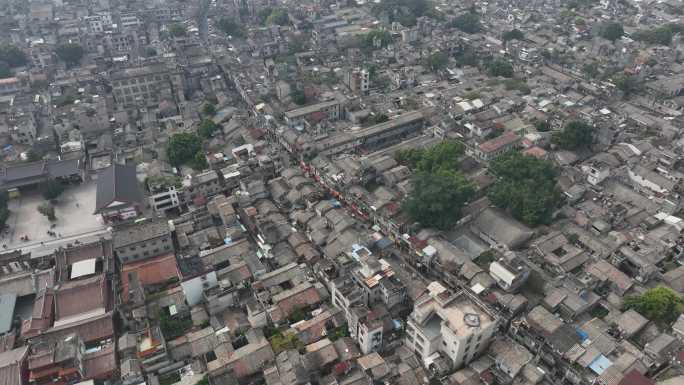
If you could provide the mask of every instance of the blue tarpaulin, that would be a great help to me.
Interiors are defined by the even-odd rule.
[[[612,363],[608,358],[603,355],[600,355],[596,358],[595,358],[589,366],[590,369],[598,375],[601,375],[606,369],[612,365]]]
[[[585,341],[589,337],[587,333],[581,329],[580,328],[576,328],[576,331],[578,335],[581,339],[581,341]]]

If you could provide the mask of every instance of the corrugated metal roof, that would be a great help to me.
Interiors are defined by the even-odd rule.
[[[0,294],[0,334],[6,333],[12,328],[12,324],[14,312],[16,301],[16,294]]]

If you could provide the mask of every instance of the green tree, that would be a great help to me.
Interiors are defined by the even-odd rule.
[[[0,62],[6,63],[10,68],[22,66],[26,64],[27,60],[26,56],[22,50],[17,47],[13,45],[6,44],[4,45],[0,45]]]
[[[210,119],[205,119],[201,121],[198,131],[199,137],[206,139],[211,138],[217,130],[219,130],[220,126]]]
[[[362,48],[372,49],[385,47],[391,43],[392,39],[391,35],[388,31],[384,30],[375,30],[360,36]]]
[[[524,38],[524,33],[517,29],[513,29],[502,34],[502,39],[504,42],[514,40],[523,40]]]
[[[514,73],[514,69],[511,63],[506,60],[501,58],[497,58],[490,62],[487,66],[487,70],[490,76],[498,77],[499,76],[509,78],[513,77]]]
[[[583,72],[588,76],[591,78],[596,78],[599,74],[599,67],[597,62],[592,61],[583,65]]]
[[[567,150],[575,150],[589,147],[593,141],[593,127],[586,122],[578,120],[568,122],[562,131],[555,132],[552,138],[553,143],[557,144],[561,148]]]
[[[448,56],[441,52],[437,52],[430,55],[426,60],[426,65],[434,71],[438,71],[442,70],[446,68],[448,64]]]
[[[156,49],[152,47],[149,47],[145,49],[145,56],[148,57],[153,57],[158,55],[158,53]]]
[[[614,23],[609,23],[603,26],[600,33],[601,37],[614,42],[615,41],[620,38],[624,35],[624,30],[622,24],[613,22]]]
[[[61,195],[65,191],[65,186],[59,180],[51,179],[44,182],[39,185],[39,189],[44,198],[49,201],[55,199]]]
[[[512,90],[516,90],[520,92],[525,95],[531,94],[531,90],[526,81],[521,79],[506,79],[504,82],[505,89],[510,91]]]
[[[8,208],[8,203],[9,199],[8,195],[6,191],[0,191],[0,230],[4,229],[6,225],[7,220],[9,217],[10,212]]]
[[[45,216],[46,216],[49,221],[55,221],[56,219],[54,206],[49,203],[50,202],[46,202],[37,207],[38,212]]]
[[[168,33],[169,33],[171,37],[182,37],[187,35],[187,31],[186,27],[181,24],[175,23],[168,26]]]
[[[412,176],[411,182],[412,190],[408,197],[403,203],[402,208],[412,220],[425,227],[432,227],[444,230],[451,228],[460,218],[462,207],[474,196],[474,186],[459,172],[446,169],[440,169],[434,172],[427,172],[419,171]]]
[[[557,171],[551,163],[537,158],[523,155],[517,152],[512,152],[497,158],[489,164],[489,170],[497,179],[488,192],[488,196],[492,203],[498,207],[509,211],[513,217],[531,226],[550,223],[553,212],[562,199],[560,193],[556,186]]]
[[[192,320],[185,318],[173,318],[164,310],[160,310],[159,315],[159,325],[163,335],[167,341],[174,339],[181,336],[187,332],[188,330],[192,328]]]
[[[65,43],[57,46],[56,51],[57,56],[69,66],[74,66],[79,64],[84,54],[84,50],[79,44],[73,43]]]
[[[202,151],[198,151],[194,156],[191,162],[190,161],[190,166],[194,169],[199,171],[207,169],[209,166],[205,155]]]
[[[268,25],[276,25],[285,26],[289,24],[289,16],[287,10],[283,8],[276,8],[271,11],[270,15],[266,18],[265,23]]]
[[[0,79],[8,78],[12,76],[12,72],[9,66],[4,62],[1,62],[0,60]]]
[[[298,89],[294,89],[290,94],[290,98],[291,97],[293,102],[298,105],[302,105],[306,104],[307,100],[304,91]]]
[[[464,147],[461,143],[451,140],[445,140],[434,146],[429,149],[421,149],[409,148],[400,150],[394,155],[397,162],[406,166],[417,172],[434,172],[442,169],[452,171],[456,171],[460,159],[464,153]]]
[[[376,114],[373,118],[373,122],[374,124],[378,124],[383,123],[389,121],[389,117],[385,114]]]
[[[278,354],[285,350],[294,349],[298,350],[303,348],[304,346],[303,342],[301,342],[295,333],[290,331],[284,332],[286,333],[279,332],[273,335],[269,340],[272,348],[275,354]]]
[[[551,130],[551,125],[549,121],[547,120],[536,120],[534,123],[535,129],[539,132],[547,132]]]
[[[632,75],[620,74],[614,80],[616,87],[622,92],[624,97],[627,98],[633,94],[638,93],[641,89],[641,85],[639,81],[636,77]]]
[[[653,45],[670,45],[674,34],[684,31],[684,24],[669,23],[665,25],[646,30],[641,30],[632,34],[632,37],[637,40]]]
[[[671,289],[666,287],[659,287],[650,289],[641,295],[637,296],[627,297],[624,302],[625,309],[633,309],[645,317],[655,322],[662,327],[670,325],[675,322],[683,310],[683,301],[681,297]]]
[[[33,147],[27,151],[27,162],[35,162],[41,160],[45,154],[42,150],[36,147]]]
[[[469,34],[473,34],[479,32],[481,28],[480,22],[480,18],[478,14],[474,12],[467,12],[456,17],[450,24],[451,27],[456,28],[464,32]]]
[[[225,34],[234,37],[239,38],[245,36],[245,30],[244,26],[233,19],[224,17],[219,20],[217,24],[217,28]]]
[[[200,139],[197,135],[189,133],[179,133],[171,136],[167,149],[167,155],[170,163],[176,167],[194,160],[196,154],[202,150],[202,144]]]
[[[383,0],[373,5],[371,11],[373,15],[381,19],[387,19],[388,23],[397,22],[407,27],[411,27],[415,25],[418,17],[426,16],[431,17],[435,17],[436,13],[428,0]]]
[[[216,115],[216,108],[214,104],[212,103],[205,103],[202,107],[202,115],[210,117]]]
[[[466,66],[471,66],[473,67],[478,66],[480,60],[478,54],[473,48],[467,48],[455,56],[456,63],[459,67]]]

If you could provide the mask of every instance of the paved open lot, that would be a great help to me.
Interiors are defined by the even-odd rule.
[[[7,249],[18,248],[23,248],[43,242],[48,243],[54,243],[60,238],[68,238],[77,235],[101,232],[105,227],[100,217],[93,214],[96,196],[96,185],[93,181],[78,185],[70,185],[58,199],[55,208],[56,220],[55,227],[51,229],[52,224],[45,216],[38,212],[37,208],[45,202],[42,196],[38,191],[26,192],[19,198],[10,201],[9,206],[11,214],[7,223],[9,228],[2,235],[0,241]],[[47,234],[48,230],[54,231],[58,236],[54,237]],[[25,242],[20,239],[24,235],[28,236],[29,241]]]

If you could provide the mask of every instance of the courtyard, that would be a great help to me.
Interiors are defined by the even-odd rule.
[[[46,243],[56,244],[59,240],[76,236],[100,232],[106,228],[99,216],[93,214],[96,196],[96,182],[87,182],[79,185],[69,185],[66,189],[57,199],[54,205],[56,220],[51,222],[42,214],[38,211],[38,207],[46,202],[40,192],[36,190],[22,192],[21,197],[10,200],[8,206],[10,213],[6,228],[0,237],[0,242],[4,245],[4,249],[24,248],[28,246]],[[28,237],[28,241],[22,241],[21,237]],[[54,236],[48,233],[54,231]]]

